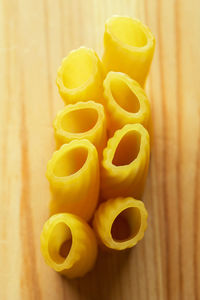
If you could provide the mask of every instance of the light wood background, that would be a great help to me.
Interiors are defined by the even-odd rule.
[[[189,300],[200,300],[200,78],[200,2],[196,0],[131,0],[57,0],[0,0],[0,190],[0,300],[18,299],[37,300],[44,299],[91,300]],[[102,55],[102,42],[105,20],[113,14],[125,14],[138,17],[148,24],[156,37],[156,51],[147,87],[147,91],[152,104],[154,135],[151,165],[144,199],[149,212],[149,226],[143,241],[131,251],[113,255],[100,253],[95,269],[83,279],[72,281],[65,280],[45,265],[40,253],[39,238],[42,226],[48,215],[47,208],[49,197],[48,183],[44,175],[47,161],[51,156],[54,146],[52,122],[58,109],[63,106],[55,84],[56,72],[61,60],[71,49],[84,45],[95,48]]]

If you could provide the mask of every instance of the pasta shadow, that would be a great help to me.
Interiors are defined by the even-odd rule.
[[[100,249],[96,264],[92,271],[82,278],[74,280],[68,281],[68,285],[72,288],[77,295],[77,299],[90,300],[113,300],[117,297],[116,293],[120,293],[121,279],[122,281],[123,274],[128,272],[127,268],[129,264],[130,254],[134,256],[134,249],[129,249],[124,251],[120,251],[106,252]]]

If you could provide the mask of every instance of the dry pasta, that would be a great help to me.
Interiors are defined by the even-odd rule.
[[[94,267],[98,252],[97,239],[104,248],[116,250],[122,250],[133,247],[143,238],[147,225],[148,214],[143,202],[135,199],[141,199],[143,192],[149,165],[150,151],[150,139],[148,131],[151,127],[150,103],[143,88],[149,71],[155,48],[155,39],[148,27],[138,20],[125,16],[113,16],[106,22],[104,36],[104,52],[102,62],[93,49],[81,47],[70,52],[63,60],[58,70],[56,82],[60,94],[66,106],[58,112],[53,124],[57,150],[53,154],[47,165],[46,175],[50,185],[51,197],[49,208],[51,217],[45,223],[40,237],[41,251],[46,263],[57,272],[69,278],[82,277]],[[103,201],[96,210],[98,200]],[[92,222],[94,232],[90,226],[86,222]]]
[[[80,277],[84,276],[87,272],[91,270],[96,260],[97,254],[97,244],[95,236],[92,230],[86,222],[80,218],[72,214],[66,213],[61,214],[57,214],[51,217],[44,225],[41,235],[41,251],[46,262],[46,263],[56,271],[70,278]]]
[[[148,27],[144,25],[141,21],[129,17],[121,16],[114,16],[107,20],[105,27],[104,40],[104,47],[103,64],[106,72],[113,71],[119,71],[127,74],[131,77],[137,81],[142,85],[144,85],[146,77],[148,73],[151,63],[154,52],[155,44],[155,39]]]
[[[92,101],[86,102],[78,102],[78,103],[65,106],[57,115],[54,121],[54,125],[55,137],[57,142],[57,146],[60,147],[62,144],[67,143],[74,139],[87,139],[91,141],[96,147],[99,153],[101,154],[106,144],[107,139],[106,136],[106,123],[104,111],[104,107],[100,104]]]
[[[124,198],[120,198],[111,199],[101,204],[96,212],[93,222],[93,226],[98,237],[101,243],[107,247],[113,249],[117,250],[121,250],[132,247],[137,244],[137,242],[143,238],[147,225],[147,217],[148,215],[143,202],[130,197]]]
[[[64,144],[59,150],[55,151],[50,161],[48,162],[46,175],[49,181],[52,195],[52,199],[50,203],[50,214],[54,214],[63,212],[67,212],[75,214],[88,221],[92,216],[97,204],[99,191],[99,164],[97,151],[94,145],[87,140],[73,140],[68,144]]]
[[[122,128],[124,125],[129,124],[140,123],[147,128],[149,123],[150,115],[150,104],[144,91],[141,87],[136,81],[132,79],[126,74],[118,72],[114,72],[110,71],[107,75],[106,79],[104,81],[104,88],[105,106],[107,111],[108,127],[110,134],[113,134],[115,130]]]
[[[85,47],[81,47],[77,49],[70,52],[68,56],[64,58],[60,67],[58,70],[57,79],[57,85],[61,96],[66,104],[73,103],[80,101],[94,100],[98,102],[102,102],[102,83],[103,79],[102,64],[94,50]]]
[[[105,199],[115,198],[119,196],[125,197],[130,196],[141,199],[143,191],[149,163],[150,146],[149,143],[149,135],[146,129],[140,124],[128,124],[121,129],[115,132],[114,136],[108,140],[108,144],[103,153],[103,158],[101,172],[101,194],[104,200]]]

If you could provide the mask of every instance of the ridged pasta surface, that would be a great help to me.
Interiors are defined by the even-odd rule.
[[[120,72],[116,72],[111,71],[107,75],[104,81],[104,88],[105,108],[107,113],[108,125],[108,129],[111,136],[116,130],[121,128],[127,124],[132,124],[139,123],[148,128],[150,116],[150,104],[145,92],[141,86],[134,80],[132,79],[126,74]]]
[[[105,246],[112,249],[119,250],[123,250],[132,247],[136,245],[138,241],[142,239],[147,226],[147,219],[148,215],[143,202],[130,197],[125,198],[120,197],[113,199],[111,199],[101,204],[95,213],[95,216],[93,222],[93,226],[100,242]]]
[[[63,100],[66,104],[75,103],[79,101],[83,101],[94,100],[98,102],[102,102],[102,91],[103,73],[102,64],[95,51],[92,49],[84,47],[81,47],[70,52],[68,56],[64,58],[60,67],[58,70],[56,82],[61,96]]]
[[[48,219],[43,228],[40,239],[41,241],[41,251],[46,262],[46,263],[56,271],[70,278],[80,277],[84,276],[87,272],[91,270],[96,260],[97,254],[97,244],[95,236],[92,230],[86,222],[80,218],[72,214],[66,213],[61,214],[57,214]]]
[[[104,199],[108,199],[123,196],[123,197],[130,196],[140,199],[143,193],[143,191],[149,163],[150,148],[149,135],[146,129],[140,124],[128,124],[121,129],[115,132],[114,136],[108,140],[107,146],[103,153],[103,158],[101,168],[101,194]]]
[[[55,151],[50,161],[48,162],[46,175],[49,181],[52,198],[50,204],[50,213],[54,214],[63,212],[67,212],[75,214],[88,221],[92,216],[97,204],[99,192],[99,164],[97,151],[94,145],[87,140],[74,140],[67,144],[62,145],[59,150]]]
[[[93,49],[81,47],[70,52],[63,60],[58,70],[56,82],[61,96],[66,106],[57,113],[53,124],[57,150],[53,154],[47,165],[46,175],[50,185],[51,197],[49,208],[51,217],[45,222],[41,235],[41,251],[47,264],[59,273],[69,278],[82,277],[94,267],[98,251],[97,240],[104,249],[121,250],[133,247],[143,238],[147,225],[148,214],[143,201],[137,200],[142,198],[149,165],[150,153],[150,139],[148,131],[151,132],[151,112],[150,103],[143,88],[149,71],[155,48],[155,39],[148,27],[138,20],[125,16],[114,15],[105,23],[104,42],[104,53],[101,61]],[[103,201],[98,207],[98,200]],[[93,230],[88,224],[93,224]]]
[[[113,71],[119,71],[127,74],[138,82],[143,86],[145,82],[150,67],[154,52],[155,44],[155,39],[148,27],[144,25],[141,21],[124,16],[118,16],[116,15],[107,20],[105,27],[104,38],[104,45],[103,64],[106,72]]]
[[[98,153],[102,155],[102,152],[106,144],[107,139],[106,126],[106,120],[103,105],[100,104],[93,101],[86,102],[79,102],[65,106],[61,111],[59,111],[54,121],[54,129],[56,142],[58,147],[65,143],[69,143],[71,141],[75,139],[87,139],[94,144],[97,149]]]

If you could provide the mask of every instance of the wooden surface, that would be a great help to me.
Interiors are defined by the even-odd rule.
[[[0,300],[30,299],[105,300],[187,300],[200,299],[200,136],[200,51],[200,2],[196,0],[150,0],[98,0],[68,0],[0,0],[0,190]],[[147,91],[152,103],[154,135],[151,165],[144,199],[149,212],[149,226],[143,241],[131,251],[113,255],[100,253],[95,269],[83,279],[72,281],[65,280],[45,265],[40,253],[39,244],[39,237],[42,226],[47,217],[47,207],[49,199],[48,183],[44,175],[47,161],[51,156],[54,146],[52,122],[58,109],[63,106],[55,85],[56,72],[61,60],[71,49],[84,45],[95,48],[102,55],[102,41],[105,19],[113,14],[126,14],[139,17],[149,25],[156,37],[156,52],[147,87]]]

